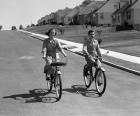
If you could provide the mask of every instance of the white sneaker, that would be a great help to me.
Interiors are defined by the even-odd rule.
[[[46,76],[46,80],[50,80],[50,74],[47,74]]]

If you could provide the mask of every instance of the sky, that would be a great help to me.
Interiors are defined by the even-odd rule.
[[[37,24],[38,19],[39,19],[44,16],[53,12],[57,11],[59,9],[63,9],[67,7],[71,8],[75,8],[74,7],[81,4],[84,0],[0,0],[0,25],[2,25],[4,30],[10,30],[12,26],[16,26],[17,28],[22,24],[24,28],[25,26],[32,24],[30,23]]]

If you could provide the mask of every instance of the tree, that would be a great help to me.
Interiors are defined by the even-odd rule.
[[[16,26],[12,26],[11,29],[12,30],[16,30]]]
[[[31,27],[34,27],[35,25],[36,24],[31,24]]]
[[[86,0],[82,2],[82,6],[86,6],[92,2],[93,1],[95,0]]]
[[[19,29],[23,29],[23,25],[21,25],[20,24]]]
[[[26,28],[29,28],[31,26],[29,25],[28,24]]]
[[[0,25],[0,29],[1,31],[3,26],[1,25]]]

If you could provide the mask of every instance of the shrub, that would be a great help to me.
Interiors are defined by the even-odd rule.
[[[19,29],[23,29],[23,26],[21,25],[20,24]]]
[[[0,25],[0,29],[1,31],[3,26],[1,25]]]
[[[11,29],[12,30],[16,30],[16,26],[12,26]]]

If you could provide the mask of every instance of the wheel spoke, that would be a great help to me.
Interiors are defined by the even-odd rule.
[[[102,70],[98,70],[97,74],[96,75],[96,81],[95,82],[96,88],[99,94],[103,94],[105,90],[106,86],[106,79],[105,74]]]
[[[55,80],[55,84],[56,96],[58,100],[61,98],[62,90],[61,80],[61,76],[59,75],[58,74]]]
[[[91,84],[92,78],[92,70],[87,70],[84,66],[83,73],[84,79],[86,87],[89,88]]]

